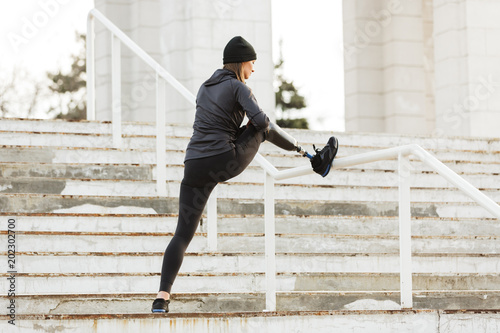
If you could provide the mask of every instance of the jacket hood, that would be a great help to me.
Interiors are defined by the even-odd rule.
[[[225,69],[217,69],[210,78],[206,81],[205,81],[204,85],[207,86],[215,85],[221,82],[232,79],[236,79],[236,74],[233,72],[229,70]]]

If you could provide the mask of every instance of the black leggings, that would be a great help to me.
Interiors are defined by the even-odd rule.
[[[241,134],[234,143],[234,148],[228,152],[209,157],[189,160],[185,161],[184,176],[181,185],[179,199],[179,213],[176,231],[165,251],[161,274],[160,291],[165,291],[169,293],[183,261],[184,254],[196,231],[203,211],[211,192],[219,182],[225,181],[238,175],[248,166],[255,156],[264,137],[263,132],[257,132],[253,125],[249,125]]]

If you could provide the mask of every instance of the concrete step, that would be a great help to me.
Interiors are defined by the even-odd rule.
[[[74,294],[16,295],[18,302],[18,314],[114,314],[139,313],[150,314],[151,305],[156,293],[137,293],[129,294],[125,293],[107,294]],[[400,309],[399,292],[277,292],[277,311],[284,311],[289,310],[302,311],[377,309],[392,310]],[[212,313],[261,311],[265,310],[265,293],[175,293],[172,298],[169,317],[178,313]],[[414,309],[439,309],[444,310],[467,309],[474,310],[498,309],[500,305],[500,291],[414,291]],[[8,304],[8,299],[4,296],[0,296],[0,306],[5,308]],[[157,315],[154,320],[159,320]]]
[[[44,252],[17,252],[17,271],[24,273],[142,273],[147,272],[158,273],[161,269],[164,252]],[[399,274],[399,254],[394,253],[276,253],[276,268],[278,272],[309,274],[318,274],[317,279],[324,273],[352,273],[390,273]],[[438,274],[480,274],[485,275],[497,274],[500,261],[500,254],[438,253],[423,253],[415,252],[412,256],[412,273]],[[197,252],[192,252],[189,248],[180,271],[185,274],[202,273],[265,273],[265,260],[264,253]]]
[[[92,233],[74,232],[24,232],[18,231],[15,236],[20,240],[16,246],[16,251],[23,252],[70,252],[76,249],[94,252],[163,252],[173,235],[172,233],[130,233],[118,232],[112,233],[96,232]],[[372,235],[333,235],[311,234],[278,234],[276,238],[276,252],[318,253],[399,253],[399,240],[397,236]],[[492,254],[500,252],[500,238],[493,236],[412,236],[412,251],[422,253],[457,253]],[[227,233],[218,235],[218,251],[231,253],[238,252],[264,252],[264,234]],[[196,233],[188,249],[193,252],[208,252],[206,234]],[[0,239],[7,244],[7,237],[6,232],[1,232]]]
[[[160,273],[140,273],[16,273],[16,294],[50,294],[79,293],[112,293],[149,292],[157,289],[159,285]],[[277,290],[282,292],[329,291],[339,292],[350,291],[399,291],[399,274],[391,273],[278,273],[276,282]],[[266,282],[265,273],[181,273],[177,276],[172,293],[199,293],[203,292],[232,293],[265,292]],[[414,273],[413,278],[413,289],[425,291],[492,290],[498,290],[500,286],[500,277],[496,274],[455,274],[451,275],[437,274],[426,274]],[[10,273],[0,273],[0,286],[5,290],[9,290],[10,283],[9,279]]]
[[[500,152],[500,140],[496,138],[468,137],[440,137],[377,133],[358,133],[302,130],[296,129],[286,129],[286,131],[296,138],[300,142],[323,142],[332,135],[338,136],[341,145],[358,145],[380,147],[390,147],[414,143],[421,145],[424,149],[460,149],[472,151],[477,150],[483,150],[491,152]],[[111,134],[111,126],[110,122],[94,121],[68,122],[69,121],[51,120],[3,119],[0,122],[0,131],[11,132],[36,132],[59,133],[106,134]],[[129,122],[122,122],[122,131],[124,135],[150,135],[156,131],[155,125],[151,123]],[[166,124],[167,135],[172,136],[191,137],[193,129],[191,125],[178,125]]]
[[[16,146],[4,146],[0,153],[0,162],[13,162],[17,163],[22,162],[57,163],[66,163],[83,164],[87,163],[124,164],[156,164],[156,155],[154,151],[150,150],[129,150],[106,148],[79,148],[57,147]],[[167,164],[183,164],[183,155],[180,151],[176,154],[169,152],[167,156]]]
[[[21,132],[0,132],[0,138],[3,145],[10,146],[23,146],[28,147],[32,146],[50,148],[92,148],[109,149],[113,148],[112,137],[107,134],[88,134]],[[439,160],[456,160],[482,162],[498,162],[500,151],[490,150],[484,147],[478,150],[466,150],[460,149],[456,144],[455,148],[448,148],[444,149],[440,148],[429,149]],[[359,142],[350,145],[341,141],[337,157],[343,157],[393,147],[395,146],[385,146],[373,145],[373,142],[365,142],[365,145]],[[146,136],[124,136],[122,149],[139,150],[155,150],[156,144],[155,137],[150,135]],[[178,137],[168,136],[166,139],[166,149],[170,151],[185,151],[190,137]],[[260,147],[260,153],[279,154],[283,154],[287,156],[293,156],[298,154],[291,152],[286,152],[274,145],[267,142]],[[301,142],[303,148],[311,152],[313,144],[319,147],[323,146],[329,138],[325,136],[317,141],[313,141],[309,140]]]
[[[156,180],[156,166],[152,165],[98,164],[57,164],[47,163],[43,164],[37,163],[0,163],[0,175],[6,179],[29,178],[43,178],[77,180],[145,180],[152,181]],[[319,185],[380,186],[386,186],[398,183],[398,173],[393,170],[367,169],[341,169],[333,171],[330,177],[297,177],[276,182],[282,184]],[[452,186],[442,177],[435,173],[427,171],[415,171],[410,178],[411,186],[423,188],[430,187],[446,188]],[[486,189],[500,189],[500,174],[496,175],[489,173],[458,173],[477,188]],[[263,170],[256,166],[250,166],[242,173],[228,182],[254,183],[259,182],[263,179]],[[182,180],[184,169],[183,165],[168,165],[166,169],[168,180]]]
[[[372,200],[377,202],[384,201],[397,201],[399,197],[399,187],[385,187],[337,185],[333,187],[325,187],[314,185],[300,185],[276,184],[274,192],[276,200],[309,201],[315,201],[319,199],[326,201],[336,201],[347,200],[351,202],[363,202]],[[66,181],[63,189],[59,192],[57,187],[60,183],[56,182],[55,194],[70,195],[138,196],[156,196],[156,182],[126,181],[93,181],[89,182],[75,181]],[[416,203],[421,202],[425,203],[446,201],[452,203],[475,202],[458,189],[434,188],[430,189],[424,188],[411,188],[411,201]],[[257,200],[264,200],[262,183],[238,183],[232,182],[219,184],[217,188],[217,197],[222,199]],[[176,197],[180,191],[180,182],[174,181],[166,182],[167,197]],[[481,191],[495,202],[500,202],[500,188],[483,190]],[[36,182],[27,180],[26,184],[37,186]]]
[[[156,153],[152,150],[141,150],[98,148],[75,148],[53,147],[15,146],[3,146],[0,152],[0,162],[7,163],[34,163],[77,164],[127,164],[152,165],[156,164]],[[441,156],[436,156],[454,171],[460,173],[489,173],[497,177],[500,164],[497,158],[489,158],[493,161],[479,158],[478,162],[469,159],[461,160],[455,156]],[[287,168],[308,165],[308,160],[294,153],[269,154],[262,154],[274,165],[278,168]],[[349,169],[360,170],[397,170],[397,160],[388,160],[360,165]],[[169,150],[167,154],[167,165],[183,165],[185,154],[183,150]],[[427,172],[432,172],[432,170],[419,161],[411,161],[412,172],[422,171]],[[255,162],[251,162],[250,166],[261,167]]]
[[[23,332],[50,331],[54,326],[63,331],[108,332],[116,332],[125,330],[129,332],[214,332],[223,333],[260,331],[265,332],[306,332],[329,333],[333,331],[344,333],[356,331],[363,332],[374,332],[397,333],[401,332],[436,333],[454,333],[491,332],[490,327],[496,327],[500,316],[496,310],[414,310],[413,311],[393,309],[391,301],[366,300],[361,302],[363,310],[319,311],[234,312],[216,313],[172,313],[165,315],[147,313],[113,314],[65,314],[19,315],[19,322],[23,323]],[[9,316],[0,316],[3,321],[0,325],[0,329],[10,330]],[[375,310],[369,308],[373,304],[382,306]],[[365,309],[367,304],[369,310]]]
[[[4,145],[59,147],[111,148],[114,146],[111,134],[64,133],[50,132],[35,132],[31,131],[21,132],[14,132],[0,131],[0,139]],[[488,148],[488,143],[486,140],[482,147],[478,147],[474,150],[470,149],[465,149],[456,144],[452,147],[426,147],[432,152],[443,157],[452,154],[458,159],[478,161],[493,161],[498,158],[500,150],[496,151]],[[376,143],[376,139],[362,139],[358,135],[358,141],[350,140],[346,138],[340,137],[341,147],[339,151],[339,156],[351,155],[365,152],[375,150],[397,146],[402,144],[417,143],[420,141],[403,143],[392,145],[388,142],[387,145]],[[123,135],[123,148],[128,149],[155,149],[156,143],[156,137],[149,132],[148,135]],[[166,138],[166,148],[169,150],[184,150],[188,143],[191,133],[187,136],[172,136],[168,135]],[[328,139],[329,135],[317,135],[309,135],[306,140],[300,141],[303,148],[312,152],[312,145],[320,146],[325,144]],[[271,153],[281,153],[284,151],[270,143],[266,143],[261,146],[261,151]],[[421,143],[426,146],[425,142]]]
[[[98,134],[112,134],[112,125],[110,121],[89,121],[85,120],[79,121],[71,121],[48,119],[4,119],[0,119],[0,131],[9,132],[29,132],[52,133]],[[137,122],[122,122],[122,135],[150,135],[156,133],[156,128],[153,123]],[[192,126],[184,125],[168,124],[166,127],[166,135],[190,137],[193,131]]]
[[[117,196],[122,197],[138,196],[149,197],[157,195],[156,182],[152,181],[108,180],[71,180],[47,178],[32,178],[0,178],[0,193],[32,193],[49,194]],[[378,201],[398,201],[399,187],[388,184],[383,187],[341,185],[324,187],[316,185],[288,184],[275,184],[275,198],[279,200],[296,200],[311,201],[320,198],[325,201],[334,201],[347,200],[352,202],[373,200]],[[440,202],[445,199],[449,202],[473,202],[468,196],[457,189],[451,188],[411,188],[411,202]],[[263,183],[245,183],[230,182],[218,184],[217,189],[217,198],[248,199],[254,200],[263,199]],[[180,181],[167,181],[166,186],[167,197],[177,197],[180,190]],[[495,201],[500,202],[500,188],[482,190],[482,192]]]
[[[174,232],[177,225],[178,214],[125,215],[87,214],[22,214],[14,215],[2,213],[5,219],[12,218],[16,220],[16,231],[93,232]],[[290,233],[303,234],[339,234],[362,235],[399,235],[399,221],[397,217],[349,216],[313,216],[277,215],[275,221],[276,232],[280,234]],[[412,234],[416,236],[469,236],[473,235],[482,236],[500,236],[500,225],[496,219],[460,219],[420,217],[413,217],[412,222]],[[217,227],[218,233],[264,233],[264,215],[218,215]],[[198,229],[202,233],[207,232],[207,219],[203,218]]]
[[[64,164],[42,163],[9,163],[0,163],[0,176],[6,178],[25,178],[32,177],[62,179],[101,179],[109,180],[113,179],[122,180],[156,180],[156,166],[152,165],[118,164]],[[179,165],[174,167],[168,167],[167,170],[176,169],[169,173],[170,179],[178,173],[177,169],[182,170],[182,166]]]
[[[127,313],[142,308],[148,312],[158,284],[163,252],[176,226],[179,182],[182,178],[185,148],[192,132],[191,126],[166,126],[169,198],[156,197],[155,126],[147,123],[123,123],[124,149],[112,149],[111,124],[104,122],[83,122],[0,120],[0,210],[5,218],[16,217],[17,283],[18,303],[24,313],[66,313]],[[377,162],[332,172],[326,179],[309,176],[280,182],[276,187],[278,289],[278,308],[286,310],[354,309],[372,305],[398,309],[398,285],[399,249],[397,214],[397,160]],[[421,162],[412,161],[413,266],[416,307],[472,309],[498,308],[500,291],[498,273],[500,228],[486,211],[461,195]],[[208,252],[205,219],[194,238],[175,287],[181,298],[174,299],[173,308],[182,312],[231,311],[262,311],[264,307],[264,254],[262,187],[263,172],[254,161],[250,168],[231,182],[219,185],[218,253]],[[410,143],[418,143],[495,200],[500,202],[500,139],[448,138],[287,130],[309,151],[312,142],[321,147],[331,135],[338,136],[341,146],[338,158]],[[292,152],[285,152],[266,142],[260,152],[278,168],[307,165],[308,161]],[[0,273],[2,288],[8,289],[7,273]],[[0,231],[0,241],[7,243],[5,231]],[[0,302],[7,306],[8,299],[3,295]]]
[[[178,199],[174,197],[167,198],[157,197],[138,197],[99,196],[41,194],[0,194],[0,212],[7,213],[65,213],[90,214],[178,214]],[[275,200],[275,213],[279,215],[331,215],[398,216],[398,203],[385,201],[376,202],[368,201],[363,202],[339,201],[330,202],[320,201],[311,201]],[[475,218],[492,218],[493,216],[483,208],[474,203],[468,202],[412,202],[411,207],[412,216],[422,217]],[[264,214],[263,200],[239,199],[226,199],[222,198],[217,201],[218,214]]]

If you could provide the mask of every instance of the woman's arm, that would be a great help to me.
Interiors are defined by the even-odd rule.
[[[237,100],[242,107],[250,121],[255,127],[259,131],[264,131],[268,128],[270,120],[264,112],[260,108],[251,90],[244,84],[240,82],[238,82],[232,86],[235,88],[235,95]]]

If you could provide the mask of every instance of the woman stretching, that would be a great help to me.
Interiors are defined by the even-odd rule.
[[[159,292],[152,306],[152,312],[169,312],[168,308],[171,289],[182,263],[184,254],[196,231],[203,211],[211,192],[218,183],[226,181],[240,174],[252,161],[262,142],[266,139],[284,149],[301,151],[296,141],[278,127],[270,122],[265,113],[260,109],[252,92],[245,83],[254,70],[254,64],[257,57],[253,47],[243,38],[239,36],[230,39],[223,52],[223,68],[217,70],[199,89],[196,101],[196,110],[193,134],[187,147],[184,163],[184,176],[180,186],[178,222],[175,233],[166,249],[163,259]],[[316,168],[320,167],[326,170],[324,163],[318,164],[329,159],[330,165],[334,156],[332,148],[322,155],[322,160],[318,162]],[[246,126],[239,128],[246,114],[249,120]],[[335,154],[337,144],[335,139]]]

